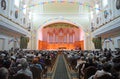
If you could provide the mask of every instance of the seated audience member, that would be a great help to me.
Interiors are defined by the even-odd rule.
[[[22,74],[20,73],[26,74],[26,75],[31,77],[31,79],[33,79],[33,77],[32,73],[28,67],[28,65],[27,61],[23,58],[22,57],[21,62],[22,69],[17,72],[17,74]]]
[[[13,79],[31,79],[31,77],[24,74],[18,74],[14,76]]]
[[[8,77],[9,73],[7,69],[3,67],[1,67],[0,70],[0,79],[8,79]]]
[[[76,70],[78,68],[80,64],[86,63],[86,60],[85,62],[84,57],[80,57],[82,58],[78,58],[77,61]]]
[[[33,60],[33,64],[30,66],[34,66],[41,70],[42,70],[42,65],[38,63],[38,60]]]
[[[110,72],[109,72],[111,69],[111,65],[107,63],[106,62],[103,66],[103,69],[101,70],[99,70],[95,73],[94,78],[97,79],[97,78],[103,76],[101,75],[107,74],[111,76],[112,76]]]
[[[4,58],[1,54],[0,56],[0,67],[3,67],[4,59]]]
[[[87,68],[92,66],[96,68],[97,66],[95,62],[94,62],[92,58],[88,58],[86,63],[83,64],[81,68],[81,72],[83,76],[84,74],[84,70]]]
[[[120,63],[116,63],[118,64],[115,64],[113,68],[115,71],[114,70],[113,75],[114,79],[120,79]]]
[[[12,56],[11,59],[11,63],[10,67],[16,67],[16,60],[15,56]]]
[[[79,68],[79,70],[78,68],[79,72],[79,78],[84,75],[84,74],[83,70],[86,62],[84,59],[84,57],[82,57],[80,58],[82,59],[77,61],[77,64],[76,69],[78,65]]]
[[[94,62],[93,58],[88,58],[86,63],[84,69],[90,66],[92,66],[97,67],[97,63],[95,62]]]
[[[11,64],[11,60],[9,58],[5,58],[3,63],[3,67],[6,67],[8,69],[9,68]]]
[[[97,69],[97,68],[93,66],[91,66],[87,67],[84,71],[84,79],[87,79],[96,73]]]
[[[105,74],[100,77],[96,78],[97,79],[113,79],[112,76],[109,75],[109,74]]]
[[[23,56],[21,52],[20,54],[18,53],[17,52],[18,55],[16,61],[17,64],[19,64]]]

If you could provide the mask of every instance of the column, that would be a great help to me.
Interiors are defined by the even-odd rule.
[[[49,32],[47,35],[47,40],[49,44]]]
[[[69,34],[67,34],[67,43],[69,43]]]
[[[73,33],[73,42],[74,44],[75,37]]]
[[[55,43],[55,33],[53,33],[53,43]]]

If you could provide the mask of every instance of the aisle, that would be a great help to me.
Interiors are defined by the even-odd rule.
[[[56,69],[54,77],[54,79],[69,79],[67,72],[66,65],[65,67],[65,62],[63,58],[63,57],[62,53],[61,55],[59,55],[58,63]]]

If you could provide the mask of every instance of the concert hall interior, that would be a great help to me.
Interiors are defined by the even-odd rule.
[[[120,79],[120,21],[120,0],[0,0],[0,79]]]

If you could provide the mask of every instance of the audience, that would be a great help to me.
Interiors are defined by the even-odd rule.
[[[27,74],[20,73],[22,74],[17,74],[12,78],[15,79],[31,79],[31,77],[26,75]]]
[[[9,73],[7,69],[3,67],[1,67],[0,70],[0,79],[8,79]]]
[[[33,79],[33,76],[31,71],[30,70],[29,68],[28,70],[28,64],[26,59],[22,58],[21,61],[20,65],[21,63],[21,70],[18,71],[17,74],[21,74],[22,73],[30,77],[32,78],[30,79]]]
[[[93,51],[89,50],[81,51],[82,50],[75,51],[77,50],[67,51],[69,50],[63,51],[63,52],[69,66],[71,68],[77,72],[79,73],[79,79],[82,77],[84,79],[120,79],[120,52],[118,51],[111,51],[111,49],[108,50],[106,49],[102,51]],[[0,51],[0,79],[8,79],[9,76],[9,79],[34,79],[34,76],[36,76],[35,72],[33,75],[34,69],[31,72],[31,68],[34,67],[39,70],[42,75],[41,76],[45,75],[47,72],[47,68],[52,66],[54,63],[57,56],[58,51],[49,51],[39,50],[41,51],[33,50],[26,50],[16,49],[15,51],[13,50],[9,52],[5,51]],[[92,70],[91,72],[90,74],[90,70]],[[39,74],[38,75],[39,77]]]
[[[105,74],[101,76],[94,79],[113,79],[111,75],[107,74]]]
[[[112,79],[120,79],[120,51],[111,51],[111,49],[107,50],[106,48],[105,50],[101,51],[103,50],[97,51],[99,50],[95,51],[92,51],[88,50],[84,51],[78,50],[80,51],[64,51],[64,55],[68,63],[70,68],[75,66],[72,65],[76,63],[74,63],[71,61],[77,62],[76,64],[76,68],[74,69],[73,67],[73,70],[78,69],[79,73],[78,71],[79,75],[79,79],[101,79],[99,78],[103,79],[102,78],[106,79],[104,78],[109,79],[109,78]],[[89,70],[92,70],[89,68],[91,68],[95,71],[92,71],[89,73],[88,74]],[[85,62],[82,62],[83,61]]]
[[[109,63],[105,63],[103,66],[102,70],[99,70],[95,73],[94,78],[96,79],[106,74],[110,75],[111,76],[112,76],[111,72],[110,74],[111,66]]]
[[[39,50],[41,51],[33,50],[28,50],[14,49],[16,50],[11,49],[9,52],[5,51],[0,51],[0,79],[9,79],[7,78],[12,79],[31,79],[40,78],[40,75],[42,78],[42,76],[47,74],[47,68],[50,67],[52,68],[52,66],[54,63],[56,59],[57,55],[57,52],[59,51],[49,51]],[[32,67],[35,68],[36,66],[37,71],[36,73],[35,70],[33,69],[32,71]],[[37,77],[35,77],[37,72],[38,74],[39,73],[38,75],[37,73]],[[34,71],[35,73],[33,74]]]

